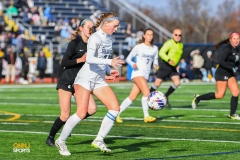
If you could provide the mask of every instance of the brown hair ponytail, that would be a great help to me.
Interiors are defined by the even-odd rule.
[[[119,16],[115,13],[113,12],[105,12],[107,13],[102,13],[100,17],[100,19],[99,17],[96,24],[96,28],[97,28],[101,25],[101,21],[102,23],[103,19],[108,18],[115,17]]]

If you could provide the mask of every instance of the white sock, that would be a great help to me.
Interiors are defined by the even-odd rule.
[[[156,90],[158,88],[153,84],[152,83],[151,87]]]
[[[72,130],[81,120],[77,115],[76,113],[72,115],[66,122],[61,133],[59,138],[61,139],[59,140],[65,141],[66,141],[66,140],[72,131]]]
[[[142,106],[144,117],[150,116],[149,115],[149,111],[148,113],[149,107],[147,103],[147,98],[149,97],[142,97],[141,102],[142,102]]]
[[[116,118],[119,112],[118,111],[110,110],[109,110],[107,114],[105,116],[103,120],[97,136],[95,139],[96,140],[103,140],[107,135],[111,129],[114,124]]]
[[[128,96],[121,104],[120,106],[120,110],[119,115],[127,108],[132,104],[132,102],[129,98]]]

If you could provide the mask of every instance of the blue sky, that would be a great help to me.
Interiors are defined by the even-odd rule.
[[[154,6],[158,8],[159,6],[159,8],[166,7],[169,1],[175,1],[173,0],[127,0],[125,1],[130,2],[140,4],[143,6],[144,5]],[[209,6],[214,10],[212,11],[216,11],[216,10],[219,4],[223,3],[226,0],[205,0],[205,2],[207,2]],[[236,3],[234,4],[240,4],[240,0],[232,0]]]

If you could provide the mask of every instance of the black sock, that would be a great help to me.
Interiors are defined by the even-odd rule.
[[[54,138],[56,134],[61,128],[65,123],[66,122],[64,122],[58,117],[55,121],[50,131],[49,136],[52,138]]]
[[[88,117],[93,116],[91,115],[87,112],[85,117],[82,119],[86,119]]]
[[[202,100],[207,100],[216,99],[215,94],[214,92],[211,92],[206,94],[200,95],[200,96],[196,98],[197,102],[201,101]]]
[[[155,91],[157,90],[151,87],[150,89],[150,93],[154,91]]]
[[[230,105],[231,105],[230,111],[230,115],[232,115],[236,113],[238,102],[238,97],[236,97],[232,96],[231,99]]]
[[[165,94],[166,97],[170,97],[168,96],[173,93],[176,89],[175,85],[173,88],[173,85],[171,85],[168,90]]]

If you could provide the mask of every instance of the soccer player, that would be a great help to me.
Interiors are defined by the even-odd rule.
[[[111,150],[107,148],[106,144],[104,143],[104,139],[107,135],[111,129],[118,114],[120,109],[116,96],[110,87],[105,80],[105,73],[114,76],[118,76],[119,72],[116,70],[111,70],[110,66],[115,68],[122,65],[125,61],[119,60],[119,57],[112,59],[111,58],[113,52],[112,47],[113,39],[111,35],[116,31],[119,25],[119,19],[116,13],[110,12],[102,13],[100,17],[97,21],[96,26],[98,31],[92,34],[89,39],[87,49],[86,62],[78,73],[77,77],[75,79],[74,85],[77,107],[76,113],[71,116],[67,121],[61,133],[59,138],[55,142],[55,144],[58,148],[61,155],[69,156],[71,154],[67,148],[65,142],[74,127],[80,122],[84,119],[87,114],[89,99],[92,92],[109,110],[103,120],[97,136],[91,145],[95,148],[99,149],[103,152],[111,152]]]
[[[76,76],[78,72],[82,67],[86,60],[87,44],[87,42],[91,33],[90,29],[91,30],[93,26],[93,22],[89,19],[84,19],[79,23],[79,27],[76,30],[75,34],[71,36],[68,46],[61,63],[62,66],[65,67],[63,72],[59,78],[58,83],[56,88],[58,91],[59,103],[61,112],[60,116],[56,119],[50,131],[49,135],[46,140],[46,144],[50,146],[54,146],[54,138],[56,134],[65,123],[69,117],[70,116],[71,104],[71,98],[74,92],[73,84]],[[94,100],[92,96],[90,96],[89,101],[89,107],[86,116],[90,116],[96,112],[96,105]]]
[[[141,43],[135,46],[130,53],[126,59],[127,63],[131,65],[133,69],[131,77],[134,83],[132,87],[132,89],[128,97],[124,100],[120,106],[120,112],[116,120],[117,123],[122,123],[123,121],[120,117],[120,115],[126,108],[130,106],[140,93],[142,92],[143,95],[141,100],[142,104],[143,111],[144,117],[144,122],[146,123],[153,122],[157,119],[155,117],[149,116],[147,100],[149,93],[149,88],[147,82],[151,70],[151,66],[154,60],[154,67],[157,68],[158,66],[158,50],[157,46],[153,45],[153,42],[154,34],[152,29],[146,29],[144,32]],[[136,62],[132,61],[135,56],[136,58]]]
[[[212,92],[201,95],[194,95],[194,98],[192,102],[192,108],[196,108],[197,104],[202,100],[221,99],[224,97],[227,87],[230,89],[232,96],[230,102],[230,113],[229,118],[232,119],[240,120],[239,116],[236,112],[238,104],[239,90],[238,84],[235,76],[236,70],[236,68],[239,64],[239,51],[238,47],[240,40],[240,35],[238,32],[234,32],[230,34],[229,38],[220,42],[215,45],[216,48],[218,48],[217,53],[218,51],[218,59],[219,63],[215,74],[216,86],[216,93]],[[221,44],[228,44],[226,45],[225,45],[220,48]]]
[[[155,81],[152,85],[150,89],[150,92],[152,92],[156,90],[161,84],[163,80],[167,77],[171,78],[173,82],[173,83],[169,88],[165,95],[167,99],[167,104],[165,105],[170,107],[170,106],[168,97],[175,91],[180,84],[180,78],[179,74],[176,69],[176,67],[178,64],[182,56],[183,50],[183,45],[181,41],[181,30],[179,29],[175,29],[172,34],[172,39],[167,40],[163,45],[160,50],[159,53],[160,58],[159,63],[159,68],[157,72],[157,77]]]

